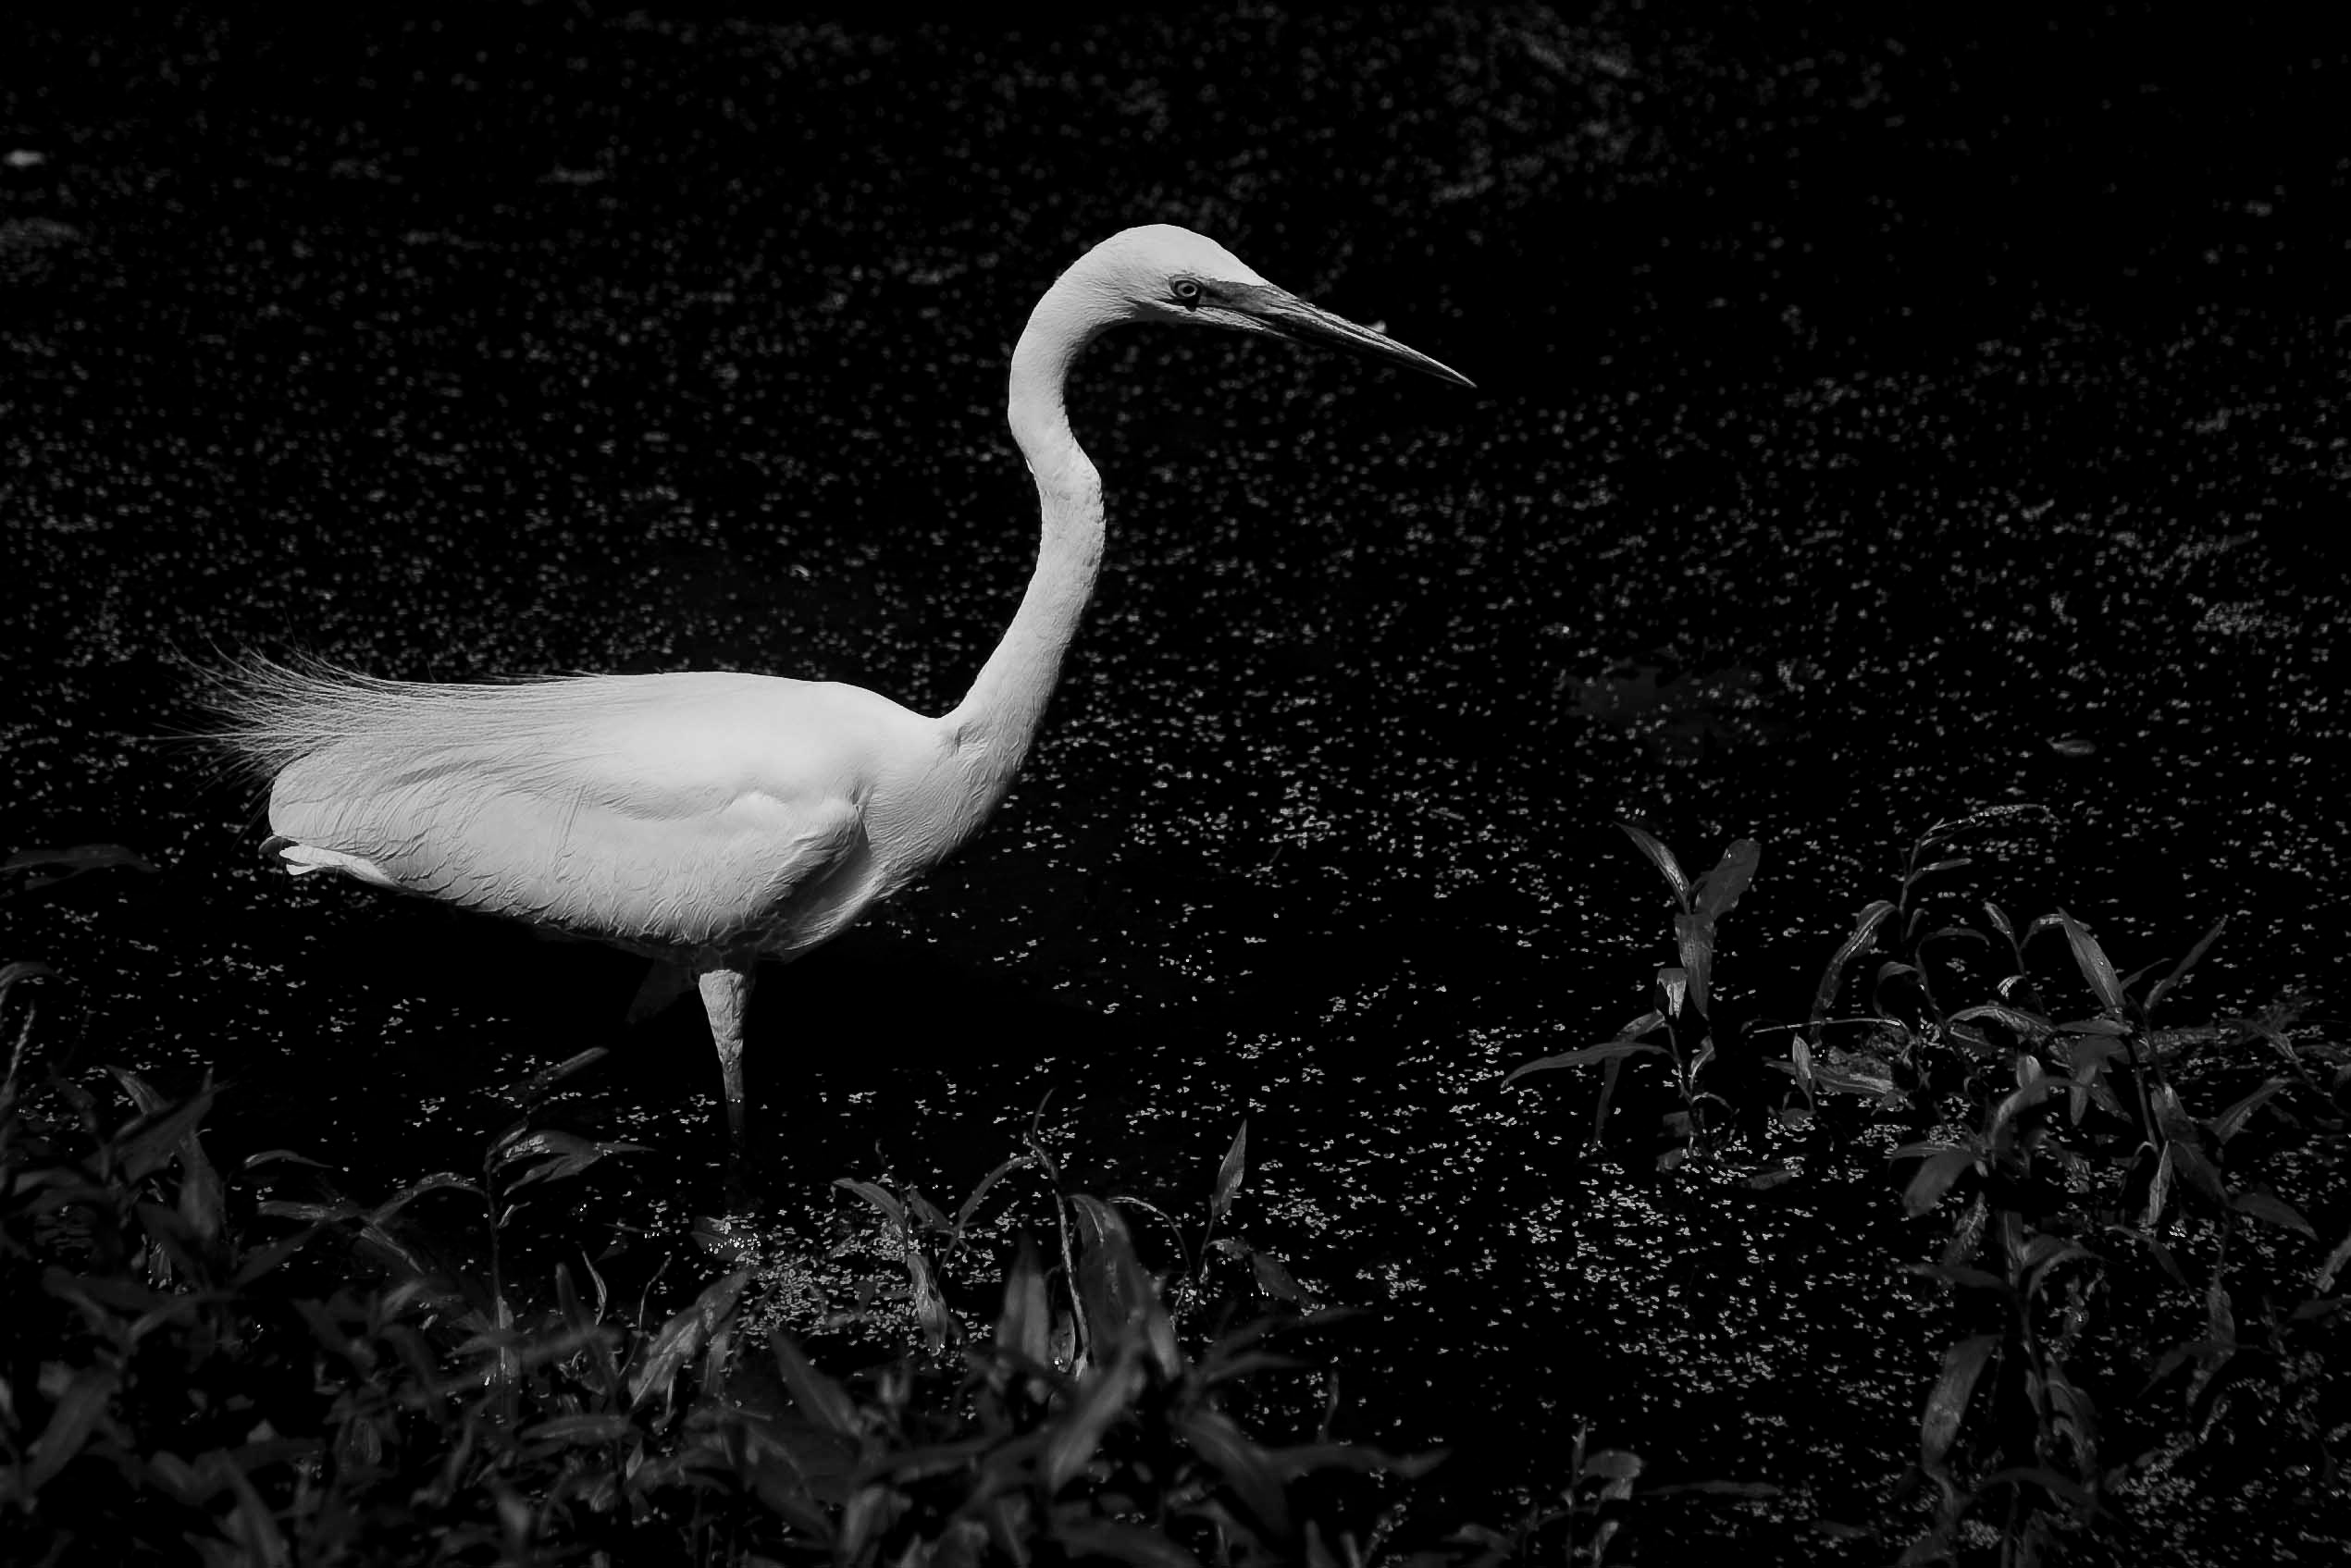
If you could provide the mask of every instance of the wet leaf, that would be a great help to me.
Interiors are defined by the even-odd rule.
[[[400,1190],[388,1201],[367,1215],[367,1223],[378,1227],[415,1199],[437,1191],[452,1190],[481,1197],[483,1192],[478,1185],[454,1173],[441,1172],[425,1178]]]
[[[1909,872],[1903,879],[1903,887],[1908,887],[1928,876],[1950,870],[1963,868],[1974,863],[1974,858],[1962,855],[1940,859]]]
[[[2346,1264],[2351,1262],[2351,1232],[2346,1232],[2345,1238],[2330,1253],[2314,1278],[2314,1289],[2320,1297],[2328,1296],[2332,1292],[2336,1279]]]
[[[2141,1221],[2142,1228],[2151,1230],[2157,1227],[2169,1203],[2174,1170],[2174,1149],[2180,1146],[2167,1140],[2159,1154],[2156,1171],[2150,1182],[2147,1198]]]
[[[996,1344],[1039,1366],[1051,1366],[1049,1306],[1046,1280],[1033,1239],[1023,1232],[1016,1257],[1006,1279],[1004,1305],[993,1336]]]
[[[1682,909],[1688,910],[1690,905],[1690,890],[1689,881],[1670,851],[1657,839],[1644,831],[1628,823],[1618,822],[1618,826],[1668,881]]]
[[[2148,993],[2146,1005],[2150,1013],[2166,994],[2184,982],[2221,934],[2230,918],[2224,913],[2207,932],[2183,958],[2172,973],[2154,986]]]
[[[1639,1054],[1665,1055],[1664,1047],[1645,1042],[1621,1039],[1523,1063],[1504,1076],[1501,1082],[1506,1084],[1526,1074],[1613,1060]]]
[[[2209,1125],[2216,1142],[2224,1144],[2242,1129],[2254,1111],[2292,1081],[2284,1078],[2271,1078],[2226,1109]]]
[[[1945,1355],[1940,1375],[1925,1404],[1920,1422],[1922,1463],[1931,1473],[1939,1472],[1957,1436],[1983,1368],[2000,1342],[1997,1335],[1978,1335],[1951,1345]]]
[[[1734,907],[1751,883],[1760,861],[1760,846],[1753,840],[1741,838],[1728,846],[1719,863],[1700,881],[1692,894],[1699,918],[1710,926]]]
[[[1292,1533],[1282,1475],[1268,1453],[1247,1438],[1229,1418],[1205,1407],[1195,1407],[1180,1421],[1179,1429],[1189,1446],[1222,1475],[1251,1515],[1275,1538],[1285,1538]]]
[[[873,1182],[846,1178],[835,1179],[834,1185],[856,1193],[863,1198],[903,1233],[906,1229],[907,1220],[904,1207],[896,1197]]]
[[[155,875],[159,869],[134,851],[118,844],[94,843],[53,849],[30,849],[14,852],[0,860],[0,879],[17,879],[17,884],[0,891],[0,897],[11,897],[31,893],[90,872],[113,868],[126,868]]]
[[[2237,1193],[2231,1205],[2237,1210],[2278,1226],[2296,1231],[2314,1241],[2318,1238],[2315,1229],[2298,1211],[2271,1193],[2257,1191]]]
[[[1220,1222],[1227,1216],[1232,1198],[1237,1192],[1244,1177],[1247,1120],[1244,1118],[1233,1142],[1220,1163],[1211,1206],[1212,1218]]]
[[[303,1246],[317,1234],[316,1228],[309,1228],[292,1236],[245,1253],[231,1278],[230,1285],[241,1289],[273,1270],[288,1257]]]
[[[1961,1173],[1974,1166],[1976,1157],[1973,1150],[1961,1147],[1948,1147],[1928,1154],[1905,1188],[1904,1204],[1906,1211],[1914,1217],[1932,1211]]]
[[[1825,970],[1815,998],[1811,1017],[1812,1027],[1816,1031],[1821,1020],[1828,1015],[1842,982],[1847,967],[1875,941],[1876,932],[1887,918],[1895,912],[1895,905],[1884,900],[1877,900],[1867,906],[1857,918],[1855,927],[1833,957]]]
[[[619,1141],[590,1141],[567,1133],[541,1130],[514,1143],[499,1162],[501,1167],[536,1155],[539,1158],[508,1185],[509,1191],[536,1182],[560,1180],[575,1176],[608,1156],[646,1151],[646,1145]]]
[[[526,1111],[533,1109],[553,1086],[609,1054],[607,1047],[594,1045],[562,1061],[540,1068],[514,1085],[503,1091],[503,1097]]]
[[[117,1385],[113,1373],[88,1365],[76,1371],[61,1395],[57,1396],[46,1426],[23,1459],[22,1484],[27,1494],[37,1491],[80,1452],[105,1416]]]
[[[654,1339],[630,1380],[631,1406],[641,1406],[652,1392],[660,1389],[666,1402],[676,1374],[698,1355],[711,1336],[732,1313],[740,1291],[751,1271],[743,1268],[720,1278],[705,1289],[693,1303],[672,1318]]]
[[[1139,1365],[1131,1356],[1121,1355],[1089,1371],[1082,1380],[1074,1403],[1051,1429],[1038,1464],[1047,1493],[1058,1491],[1089,1464],[1109,1426],[1123,1414],[1142,1386],[1143,1375]]]
[[[1073,1562],[1100,1559],[1132,1564],[1138,1568],[1201,1568],[1197,1559],[1157,1531],[1137,1526],[1095,1520],[1061,1521],[1055,1526],[1055,1536]]]
[[[2120,1019],[2125,1012],[2125,997],[2117,974],[2100,945],[2086,929],[2067,913],[2060,909],[2053,918],[2059,928],[2064,932],[2081,971],[2109,1015]]]
[[[856,1406],[840,1385],[811,1364],[790,1335],[779,1327],[771,1332],[771,1349],[781,1377],[802,1419],[823,1430],[853,1438],[859,1426]]]
[[[210,1109],[214,1095],[207,1090],[178,1106],[167,1110],[130,1136],[120,1154],[123,1177],[132,1182],[141,1181],[183,1154],[184,1146],[192,1144],[194,1131]],[[130,1075],[120,1074],[127,1081],[138,1081]]]
[[[2167,1142],[2166,1149],[2173,1157],[2174,1174],[2186,1181],[2192,1189],[2217,1207],[2227,1205],[2231,1200],[2217,1168],[2193,1142],[2183,1139]]]
[[[954,1224],[955,1231],[959,1235],[977,1210],[987,1193],[1010,1169],[1028,1164],[1028,1156],[1024,1154],[1008,1157],[987,1173],[966,1198],[958,1211]]]
[[[1311,1309],[1315,1303],[1310,1294],[1294,1278],[1278,1257],[1253,1249],[1249,1255],[1252,1270],[1259,1284],[1269,1295],[1295,1305]]]
[[[593,1444],[623,1440],[635,1433],[636,1427],[628,1417],[616,1414],[589,1413],[557,1416],[526,1428],[522,1435],[526,1440],[569,1444]]]

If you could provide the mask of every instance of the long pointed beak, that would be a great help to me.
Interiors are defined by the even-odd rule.
[[[1235,319],[1235,325],[1303,342],[1322,343],[1371,360],[1407,368],[1467,388],[1476,384],[1450,367],[1377,331],[1329,312],[1274,286],[1238,288],[1228,285],[1220,302]]]

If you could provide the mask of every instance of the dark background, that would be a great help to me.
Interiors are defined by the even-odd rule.
[[[1667,931],[1662,888],[1609,823],[1640,821],[1701,866],[1740,834],[1763,844],[1763,873],[1725,929],[1724,1006],[1758,1020],[1800,1011],[1838,936],[1927,825],[1989,804],[2041,803],[2052,818],[2000,835],[1952,895],[2083,917],[2129,969],[2233,919],[2191,1001],[2219,1012],[2299,992],[2340,1008],[2346,247],[2345,51],[2296,11],[2026,18],[1969,8],[1216,6],[971,21],[945,7],[545,6],[336,11],[31,6],[0,20],[0,575],[7,778],[0,849],[118,841],[152,860],[4,906],[7,953],[56,965],[43,1047],[187,1086],[216,1070],[232,1145],[308,1147],[379,1189],[474,1157],[503,1082],[586,1043],[619,1043],[575,1114],[652,1144],[588,1217],[658,1246],[710,1195],[713,1073],[687,1008],[623,1037],[636,961],[347,886],[290,885],[258,860],[258,795],[174,735],[202,724],[185,661],[302,650],[399,677],[724,667],[854,680],[930,711],[952,705],[1010,612],[1031,560],[1034,502],[1000,421],[1004,361],[1033,298],[1088,244],[1130,223],[1175,220],[1213,235],[1269,278],[1462,368],[1477,394],[1260,342],[1137,331],[1092,351],[1071,399],[1112,507],[1108,568],[1039,747],[989,833],[885,918],[764,985],[754,1011],[753,1092],[789,1226],[822,1226],[841,1173],[967,1189],[1046,1098],[1081,1179],[1192,1207],[1243,1115],[1256,1155],[1243,1224],[1330,1298],[1376,1309],[1342,1371],[1358,1437],[1457,1445],[1438,1507],[1554,1486],[1577,1421],[1674,1474],[1776,1481],[1743,1549],[1821,1550],[1786,1520],[1871,1517],[1913,1445],[1937,1324],[1892,1262],[1936,1244],[1886,1193],[1833,1204],[1653,1175],[1653,1105],[1589,1151],[1589,1080],[1495,1087],[1515,1062],[1603,1037],[1640,1009]],[[2169,1506],[2182,1560],[2335,1528],[2196,1495]],[[1721,1070],[1762,1080],[1764,1038]]]

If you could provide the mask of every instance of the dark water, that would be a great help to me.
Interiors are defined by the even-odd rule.
[[[1777,1481],[1788,1518],[1869,1518],[1913,1443],[1938,1321],[1894,1265],[1936,1244],[1894,1204],[1652,1175],[1654,1104],[1588,1152],[1589,1081],[1497,1089],[1513,1063],[1603,1036],[1641,1008],[1667,925],[1662,890],[1610,824],[1639,820],[1702,864],[1736,835],[1762,841],[1763,874],[1726,927],[1725,1007],[1794,1012],[1858,906],[1888,892],[1912,836],[1979,806],[2041,802],[2052,825],[2012,833],[1963,889],[2035,914],[2063,902],[2133,968],[2233,917],[2195,1004],[2245,1009],[2297,988],[2339,1009],[2344,830],[2346,147],[2342,48],[2210,18],[2193,34],[2117,19],[2097,31],[1606,9],[1219,10],[1004,31],[900,16],[824,24],[550,7],[376,27],[179,16],[0,22],[0,519],[6,530],[5,847],[118,840],[155,861],[6,907],[7,953],[57,964],[49,1044],[184,1083],[221,1074],[225,1139],[329,1153],[373,1189],[475,1157],[504,1082],[585,1044],[614,1043],[637,964],[349,886],[291,885],[259,862],[254,798],[156,735],[193,722],[174,654],[299,649],[402,677],[724,667],[854,680],[932,711],[952,704],[1010,611],[1029,565],[1034,503],[999,419],[1005,356],[1033,296],[1094,239],[1143,220],[1198,227],[1273,278],[1462,367],[1478,394],[1258,343],[1135,332],[1093,351],[1073,400],[1113,509],[1110,562],[1046,733],[1009,803],[976,846],[870,927],[762,985],[750,1061],[775,1184],[818,1227],[835,1175],[891,1173],[955,1196],[1008,1151],[1041,1100],[1082,1180],[1193,1205],[1243,1116],[1258,1159],[1243,1224],[1330,1298],[1376,1309],[1342,1352],[1355,1436],[1457,1445],[1454,1500],[1554,1483],[1578,1421],[1671,1474]],[[709,1189],[711,1064],[684,1009],[654,1023],[578,1090],[578,1117],[653,1143],[588,1218],[672,1238]],[[1826,1550],[1766,1522],[1749,1550]]]

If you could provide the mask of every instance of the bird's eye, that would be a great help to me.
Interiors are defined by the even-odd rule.
[[[1170,285],[1171,295],[1177,302],[1188,308],[1197,308],[1203,301],[1203,289],[1196,280],[1186,278],[1173,279]]]

